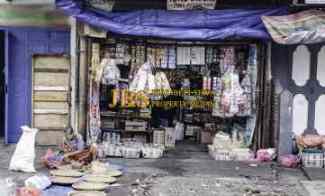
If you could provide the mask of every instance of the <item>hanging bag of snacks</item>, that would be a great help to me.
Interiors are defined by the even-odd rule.
[[[103,84],[110,85],[117,85],[121,75],[120,72],[119,68],[117,67],[115,59],[108,59],[104,62],[106,62],[106,64],[103,70],[102,80],[101,80]]]

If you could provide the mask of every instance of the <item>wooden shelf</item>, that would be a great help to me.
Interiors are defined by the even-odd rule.
[[[133,131],[127,130],[122,130],[120,133],[124,134],[122,133],[127,134],[146,134],[151,135],[153,133],[152,130],[140,131]]]

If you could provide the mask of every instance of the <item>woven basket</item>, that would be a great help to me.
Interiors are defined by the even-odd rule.
[[[53,176],[69,177],[80,177],[84,175],[84,174],[76,170],[52,170],[51,172],[50,170],[50,174]]]
[[[107,195],[103,192],[93,191],[73,191],[69,193],[68,192],[68,196],[105,196]]]
[[[67,177],[56,176],[52,176],[50,179],[53,185],[54,184],[67,185],[71,185],[77,182],[78,180],[79,182],[79,178]]]
[[[88,182],[101,183],[108,183],[110,184],[116,182],[117,180],[116,178],[109,176],[93,175],[87,175],[89,176],[85,176],[83,179]]]
[[[73,188],[77,190],[92,191],[102,191],[108,188],[108,185],[104,183],[100,183],[86,182],[77,182],[72,185]]]

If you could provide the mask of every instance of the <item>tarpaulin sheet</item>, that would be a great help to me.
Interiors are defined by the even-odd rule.
[[[239,9],[217,10],[182,11],[148,10],[125,12],[105,12],[93,9],[84,5],[82,1],[72,0],[56,0],[56,7],[66,12],[68,15],[73,16],[78,20],[93,26],[101,28],[110,32],[123,35],[142,36],[187,40],[220,40],[230,38],[246,38],[269,39],[269,35],[265,28],[261,19],[262,16],[279,15],[283,15],[287,14],[287,9],[282,7],[271,9]]]
[[[325,12],[318,10],[307,10],[294,14],[283,16],[262,16],[263,21],[274,41],[280,44],[310,44],[324,42],[325,40]]]
[[[72,189],[70,185],[70,187],[66,186],[58,186],[54,185],[52,186],[47,189],[42,191],[42,196],[64,196],[68,195],[68,193],[73,191],[73,189]]]

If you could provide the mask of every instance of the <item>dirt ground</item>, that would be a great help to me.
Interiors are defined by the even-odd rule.
[[[196,146],[188,144],[179,144],[176,149],[168,152],[163,159],[107,159],[110,163],[122,166],[125,170],[124,175],[120,178],[116,187],[111,187],[108,191],[108,195],[113,196],[195,196],[199,195],[206,196],[214,195],[219,196],[308,196],[309,194],[305,189],[300,182],[309,180],[300,169],[286,169],[279,167],[274,163],[259,164],[253,167],[250,163],[240,162],[216,161],[211,159],[203,146]],[[0,152],[0,178],[4,178],[11,177],[19,185],[23,185],[24,180],[33,175],[8,171],[8,167],[11,156],[14,150],[14,145],[6,145],[2,144]],[[40,158],[47,148],[41,147],[37,147],[37,158],[35,162],[36,168],[38,172],[47,174],[48,171],[41,165]],[[313,171],[320,176],[319,172]]]

